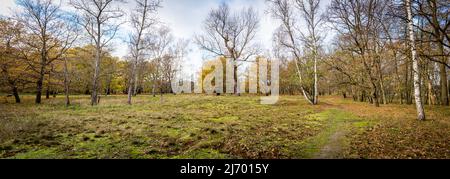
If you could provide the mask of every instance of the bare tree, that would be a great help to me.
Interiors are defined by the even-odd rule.
[[[35,101],[37,104],[41,103],[41,99],[44,77],[46,73],[46,67],[51,64],[55,60],[60,59],[60,58],[74,42],[77,36],[73,34],[73,27],[68,21],[66,14],[60,10],[60,5],[55,4],[50,0],[18,0],[16,2],[21,9],[15,16],[16,20],[25,25],[27,31],[30,35],[30,39],[26,40],[26,44],[32,49],[32,52],[28,51],[23,51],[22,58],[27,59],[28,63],[32,70],[38,73],[36,85],[36,97]],[[38,63],[33,63],[34,59],[31,54],[34,52],[38,53],[40,59]]]
[[[64,78],[63,83],[64,83],[65,99],[66,97],[65,103],[66,107],[70,105],[70,100],[69,96],[70,84],[69,73],[68,64],[67,64],[68,62],[67,57],[64,57],[63,63],[64,69]]]
[[[95,44],[95,50],[94,71],[92,83],[91,105],[98,105],[98,91],[100,70],[100,66],[102,55],[103,50],[116,35],[119,27],[122,23],[118,22],[118,21],[124,14],[119,7],[113,7],[114,2],[123,2],[120,0],[71,0],[70,4],[82,14],[78,18],[79,24],[84,28],[88,35]]]
[[[234,93],[238,95],[237,82],[238,78],[237,74],[238,62],[247,61],[258,52],[258,47],[253,43],[259,22],[256,12],[252,8],[244,9],[239,13],[232,13],[229,7],[226,3],[222,3],[219,8],[211,11],[204,23],[204,35],[196,36],[196,42],[200,47],[202,49],[218,56],[223,56],[234,61]]]
[[[138,64],[143,57],[144,56],[143,52],[147,47],[146,41],[143,41],[148,34],[149,29],[155,22],[154,18],[150,15],[153,13],[160,7],[161,0],[135,0],[136,4],[136,7],[131,14],[131,23],[133,30],[132,34],[130,36],[130,43],[132,58],[131,72],[128,89],[128,104],[132,105],[131,104],[131,99],[133,94],[136,95],[137,91],[137,85],[138,81],[137,68]],[[132,89],[134,84],[134,90]]]
[[[416,53],[415,41],[413,25],[413,21],[411,9],[411,0],[405,0],[405,5],[407,10],[408,28],[409,41],[411,50],[411,56],[413,63],[414,84],[414,93],[417,111],[419,120],[425,120],[425,114],[421,99],[420,82],[418,59],[416,57],[417,51]]]
[[[436,42],[435,43],[438,49],[438,54],[429,54],[425,56],[430,60],[439,63],[440,67],[439,71],[440,75],[441,97],[441,105],[450,105],[448,85],[447,68],[450,68],[450,65],[448,59],[449,53],[444,50],[450,48],[450,9],[450,5],[448,0],[444,0],[440,1],[436,0],[417,0],[415,1],[416,6],[411,5],[411,8],[417,11],[418,19],[422,19],[429,25],[425,26],[417,25],[412,24],[416,27],[421,31],[432,36],[432,42]]]
[[[175,43],[171,44],[171,47],[170,47],[167,55],[162,59],[161,66],[161,70],[164,81],[164,89],[168,92],[172,93],[171,86],[173,80],[175,80],[175,76],[180,72],[181,68],[181,60],[183,59],[187,52],[187,48],[189,43],[190,42],[182,39],[180,39]]]
[[[340,35],[347,36],[350,43],[346,50],[350,51],[360,59],[361,59],[361,63],[364,68],[364,74],[366,81],[370,82],[372,93],[372,102],[378,107],[380,106],[379,101],[380,85],[380,76],[376,74],[380,72],[379,68],[380,62],[378,57],[379,53],[376,49],[379,31],[381,22],[378,15],[385,13],[386,6],[386,2],[379,0],[353,1],[351,0],[333,0],[328,10],[328,21],[332,23],[334,28]]]
[[[319,93],[318,88],[318,73],[317,69],[319,54],[319,50],[320,42],[323,37],[319,35],[319,29],[324,27],[322,26],[323,22],[323,17],[320,11],[320,4],[321,0],[295,0],[307,25],[308,29],[308,34],[306,35],[302,33],[302,38],[307,48],[312,52],[312,56],[314,64],[314,96],[313,103],[318,105],[318,97]]]
[[[300,88],[305,98],[308,102],[312,104],[316,104],[314,94],[313,96],[305,89],[304,84],[304,76],[302,70],[302,60],[300,44],[302,41],[314,42],[305,37],[305,35],[300,32],[297,26],[297,21],[295,17],[294,6],[293,1],[287,0],[268,0],[272,4],[271,11],[273,17],[280,20],[282,25],[278,29],[274,37],[276,42],[283,48],[287,48],[295,59],[295,65],[299,79],[300,84]],[[306,13],[310,12],[302,2],[298,1],[298,7],[305,11],[301,12]],[[316,22],[311,21],[311,26],[307,29],[312,30],[312,28],[316,29]],[[309,19],[308,15],[304,15],[305,19]],[[315,19],[315,15],[313,18]]]
[[[150,63],[152,67],[151,73],[152,85],[152,93],[155,98],[156,95],[156,89],[159,88],[161,97],[163,94],[163,80],[164,76],[163,67],[163,61],[167,60],[170,56],[170,47],[174,39],[169,28],[165,26],[160,26],[152,36],[149,36],[147,40],[152,44],[149,46],[151,54],[151,61]]]

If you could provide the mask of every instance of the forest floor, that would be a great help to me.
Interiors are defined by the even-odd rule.
[[[211,158],[220,159],[225,158],[278,159],[291,158],[299,159],[311,158],[450,158],[450,108],[437,106],[425,108],[429,119],[424,122],[415,120],[415,110],[413,105],[384,105],[378,108],[366,103],[360,103],[338,97],[321,97],[321,104],[313,107],[299,96],[283,96],[276,105],[260,105],[258,96],[165,95],[161,101],[160,97],[142,96],[136,97],[132,106],[126,104],[126,96],[113,96],[103,97],[99,106],[89,106],[89,96],[72,96],[72,106],[64,107],[64,97],[45,99],[41,105],[34,105],[32,96],[24,96],[22,104],[0,101],[0,158],[159,158]]]

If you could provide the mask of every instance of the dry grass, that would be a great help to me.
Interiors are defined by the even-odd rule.
[[[351,144],[352,150],[347,155],[359,158],[394,159],[409,159],[426,158],[431,159],[450,158],[450,108],[439,106],[426,106],[427,120],[423,121],[416,120],[416,111],[414,105],[385,105],[377,109],[371,105],[363,105],[360,103],[355,103],[349,100],[344,100],[336,98],[331,98],[326,101],[337,103],[341,109],[348,111],[362,118],[370,120],[374,125],[351,137],[352,142]]]
[[[378,108],[362,103],[358,103],[334,97],[323,98],[323,103],[318,106],[310,106],[298,96],[283,96],[277,105],[260,105],[258,96],[237,96],[167,95],[163,99],[146,96],[140,96],[135,99],[133,106],[126,105],[126,96],[115,96],[103,97],[100,106],[91,107],[87,96],[72,96],[72,106],[68,108],[64,107],[62,97],[46,100],[39,106],[34,105],[32,96],[25,96],[22,104],[0,104],[0,158],[265,158],[310,158],[316,156],[329,141],[336,132],[346,131],[346,138],[338,140],[341,146],[338,157],[373,158],[449,158],[449,108],[435,108],[429,110],[430,120],[426,122],[414,121],[414,108],[410,106],[398,106],[394,105]]]

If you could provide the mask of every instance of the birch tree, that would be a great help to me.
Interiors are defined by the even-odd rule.
[[[130,78],[128,88],[128,104],[132,105],[131,104],[132,95],[137,93],[137,87],[138,79],[137,68],[138,64],[142,59],[144,55],[143,52],[147,47],[146,41],[143,39],[148,35],[149,31],[148,31],[155,22],[154,17],[153,19],[152,15],[160,6],[161,0],[135,0],[136,4],[136,7],[131,14],[131,23],[133,30],[132,34],[130,36],[130,45],[132,57],[132,61],[130,74]]]
[[[114,7],[114,3],[119,3],[123,1],[117,0],[71,0],[70,4],[82,14],[78,17],[78,21],[95,45],[94,71],[92,83],[91,105],[97,105],[98,103],[99,78],[100,74],[100,67],[102,56],[103,50],[110,42],[115,37],[119,27],[123,22],[119,22],[121,18],[124,14],[119,7]]]
[[[307,48],[312,52],[312,56],[314,65],[314,92],[313,103],[318,105],[318,97],[319,93],[318,88],[318,69],[317,65],[319,56],[319,50],[320,42],[322,38],[319,33],[319,29],[324,27],[322,26],[323,22],[323,17],[320,11],[320,4],[321,0],[296,0],[296,3],[303,16],[303,19],[306,21],[308,34],[302,34],[302,38]]]
[[[407,10],[408,30],[409,42],[410,44],[411,56],[413,64],[414,87],[414,94],[416,105],[419,120],[425,120],[425,114],[421,99],[420,82],[420,77],[418,60],[416,57],[417,52],[416,51],[415,43],[414,28],[412,15],[411,8],[411,0],[405,0],[406,10]]]
[[[159,88],[161,97],[163,94],[163,80],[164,76],[163,67],[163,61],[170,57],[170,47],[174,40],[174,38],[169,28],[165,26],[160,26],[162,27],[158,27],[152,36],[150,36],[148,40],[151,42],[150,48],[151,54],[151,58],[152,58],[150,63],[152,67],[151,74],[150,74],[152,81],[152,95],[156,98],[156,89]]]
[[[312,93],[313,95],[305,89],[304,81],[304,77],[302,69],[303,64],[302,61],[302,52],[300,46],[302,40],[300,38],[301,33],[298,29],[297,24],[297,20],[294,15],[297,14],[294,10],[294,6],[293,1],[287,0],[271,0],[269,1],[272,5],[271,10],[272,15],[277,19],[281,20],[281,25],[275,35],[275,41],[280,44],[281,48],[286,48],[292,55],[294,57],[295,65],[300,85],[299,87],[305,98],[310,104],[316,104],[314,92],[315,90]],[[304,6],[303,2],[299,3],[297,7],[302,7],[307,12],[311,12]],[[316,23],[312,22],[309,29],[314,28]],[[305,19],[309,19],[306,15]],[[308,38],[303,38],[304,41]]]

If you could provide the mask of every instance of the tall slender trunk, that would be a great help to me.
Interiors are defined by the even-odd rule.
[[[319,81],[317,71],[317,66],[318,54],[319,48],[317,44],[318,44],[316,36],[316,31],[315,27],[311,27],[312,29],[313,45],[314,67],[314,102],[313,100],[314,105],[320,104],[319,103]],[[312,23],[314,24],[314,18],[310,19],[313,21]],[[331,90],[328,92],[331,93]]]
[[[409,61],[410,60],[406,59],[405,64],[405,77],[403,93],[404,94],[405,104],[409,104],[409,94],[408,96],[409,92],[409,82],[408,84],[409,80]]]
[[[98,33],[96,37],[96,48],[95,61],[95,65],[93,79],[92,85],[91,104],[92,106],[96,105],[99,103],[98,94],[98,80],[100,72],[100,63],[102,54],[102,45],[101,47],[102,42],[101,40],[102,34],[100,33],[101,31],[101,27],[102,23],[99,15],[96,20],[96,29]]]
[[[46,35],[45,31],[41,34],[43,41],[41,42],[43,42],[41,50],[40,59],[41,57],[39,76],[37,82],[36,97],[35,102],[36,104],[40,104],[41,102],[41,98],[43,86],[44,77],[45,73],[45,68],[47,64],[47,56],[46,49],[47,51]]]
[[[386,94],[383,77],[382,72],[380,66],[380,64],[378,64],[379,68],[378,66],[379,70],[379,78],[380,90],[383,103],[385,106],[388,102],[387,99]]]
[[[304,90],[302,82],[303,82],[303,79],[301,73],[300,68],[298,64],[297,58],[295,62],[297,73],[299,78],[300,86],[299,84],[302,94],[303,92],[304,97],[310,104],[314,105],[314,103],[313,99],[311,100],[308,93]]]
[[[134,83],[133,92],[133,96],[137,96],[138,92],[138,74],[136,70],[134,77]]]
[[[313,102],[316,106],[318,103],[318,98],[319,94],[318,89],[318,82],[317,61],[317,52],[315,48],[314,57],[314,100]]]
[[[66,106],[69,106],[70,105],[69,90],[69,78],[68,73],[67,60],[68,59],[64,58],[64,86],[65,94],[66,102],[65,100]]]
[[[403,104],[403,94],[401,84],[401,79],[399,74],[398,63],[397,51],[395,49],[394,54],[395,66],[395,70],[397,85],[396,84],[397,92],[396,92],[400,97],[400,104]]]
[[[234,94],[239,96],[240,95],[238,91],[238,80],[237,69],[238,69],[236,60],[234,60],[234,70],[233,74],[234,82]]]
[[[440,64],[440,73],[441,97],[441,104],[445,106],[448,106],[450,102],[449,100],[448,81],[447,75],[446,68],[445,64]],[[444,55],[444,49],[443,45],[440,44],[439,47],[440,54]],[[443,56],[442,58],[441,56],[441,63],[447,63],[447,56]]]
[[[100,47],[98,44],[96,48],[95,65],[94,74],[93,78],[92,89],[91,101],[91,105],[93,105],[93,106],[98,104],[98,78],[100,69],[100,64],[101,52]]]
[[[406,70],[405,75],[405,100],[407,105],[411,105],[412,103],[412,97],[411,92],[412,92],[410,80],[413,81],[413,69],[410,69],[410,66],[412,66],[412,64],[411,60],[407,59],[406,65],[405,66]]]
[[[428,104],[431,105],[435,105],[437,104],[436,99],[436,95],[433,88],[433,82],[435,79],[434,74],[434,70],[430,70],[430,69],[431,68],[427,67],[427,81],[428,99]],[[434,69],[434,63],[436,62],[429,62],[428,65],[430,65],[430,63],[433,67]]]
[[[427,85],[428,89],[428,104],[431,105],[435,105],[435,98],[433,92],[433,86],[431,80],[428,80],[428,87]]]
[[[135,79],[136,67],[137,59],[135,58],[133,63],[132,66],[130,78],[128,88],[128,104],[130,105],[132,104],[131,101],[133,93],[135,93],[135,90],[133,90],[133,84],[137,83],[136,82]]]
[[[381,65],[381,60],[379,54],[378,46],[377,44],[375,48],[377,68],[379,80],[381,96],[383,101],[383,103],[385,106],[388,102],[386,96],[385,88],[384,83],[382,70]]]
[[[131,102],[132,98],[132,94],[133,90],[132,83],[134,82],[130,82],[129,86],[128,87],[128,92],[127,96],[128,94],[128,100],[127,102],[129,105],[133,104]],[[131,78],[130,81],[133,81]]]
[[[138,76],[137,67],[139,63],[140,55],[140,49],[141,39],[144,33],[144,31],[147,25],[146,24],[147,12],[149,7],[148,6],[148,1],[146,0],[143,3],[142,18],[141,16],[139,27],[137,27],[137,37],[133,43],[134,49],[134,60],[133,64],[130,78],[130,82],[128,92],[128,104],[132,105],[131,104],[131,100],[132,96],[136,96],[137,95],[138,83]]]
[[[411,8],[411,4],[410,0],[406,0],[406,4],[408,21],[408,25],[409,37],[411,49],[411,55],[413,64],[414,82],[414,94],[416,105],[417,112],[419,121],[420,120],[425,120],[425,114],[423,106],[421,99],[420,82],[420,77],[418,59],[417,61],[416,54],[415,39],[414,35],[413,24]]]

